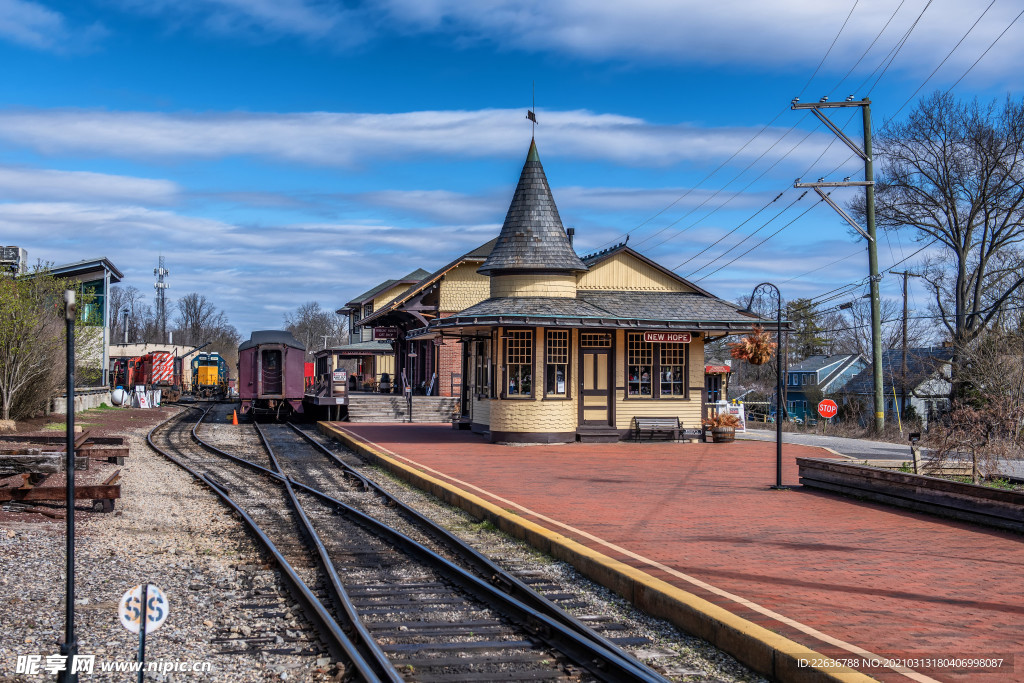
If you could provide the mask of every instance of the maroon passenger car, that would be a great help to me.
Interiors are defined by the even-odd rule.
[[[273,412],[279,416],[292,412],[299,413],[303,412],[305,347],[288,332],[279,330],[253,331],[249,340],[239,346],[238,374],[239,378],[238,387],[242,415],[252,410],[259,412]]]

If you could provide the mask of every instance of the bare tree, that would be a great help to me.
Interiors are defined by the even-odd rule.
[[[138,343],[144,341],[145,320],[143,314],[147,309],[151,311],[144,303],[144,294],[134,286],[123,286],[113,285],[111,289],[108,303],[111,319],[111,340],[115,343],[123,343],[126,336],[129,343]],[[127,325],[127,336],[125,332],[126,321]],[[127,309],[127,321],[125,316]]]
[[[347,343],[347,318],[336,314],[332,311],[323,309],[317,301],[310,301],[299,306],[295,311],[284,316],[284,323],[287,330],[306,346],[306,361],[310,362],[315,352],[329,346],[335,346]]]
[[[871,315],[869,302],[865,299],[855,299],[851,305],[830,321],[835,343],[834,349],[838,353],[860,354],[870,358],[871,354]],[[902,308],[896,301],[889,299],[881,299],[882,341],[883,349],[902,348]],[[912,348],[924,345],[932,334],[932,327],[927,320],[919,317],[913,317],[908,320],[908,347]]]
[[[957,395],[964,384],[958,355],[998,317],[1024,282],[1024,257],[1019,246],[1024,238],[1024,100],[1007,99],[1002,105],[959,102],[949,94],[937,93],[921,100],[906,120],[889,122],[875,138],[875,154],[881,161],[876,190],[876,214],[880,225],[887,229],[913,228],[920,240],[937,243],[942,249],[941,256],[931,262],[924,277],[932,289],[939,318],[955,345],[953,393]]]
[[[205,295],[190,293],[178,300],[176,304],[177,314],[175,320],[174,338],[177,343],[199,345],[209,342],[206,351],[216,351],[227,360],[230,368],[237,360],[237,347],[241,338],[236,328],[229,324],[226,314],[218,309]]]
[[[196,345],[210,341],[209,337],[216,331],[228,326],[227,316],[221,311],[204,295],[196,293],[190,293],[177,300],[176,306],[177,312],[174,331],[177,343]]]

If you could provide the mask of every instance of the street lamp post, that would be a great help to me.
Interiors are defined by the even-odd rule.
[[[744,312],[753,314],[752,308],[754,299],[760,289],[764,288],[774,290],[776,301],[777,323],[777,346],[776,350],[777,366],[776,415],[776,484],[771,488],[783,490],[789,488],[782,485],[782,439],[783,389],[781,327],[782,323],[782,303],[781,292],[777,286],[769,282],[764,282],[757,285],[752,292],[748,305]]]

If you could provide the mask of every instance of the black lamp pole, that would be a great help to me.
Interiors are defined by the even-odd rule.
[[[777,323],[777,341],[776,356],[777,360],[776,423],[776,484],[771,488],[776,489],[788,489],[782,483],[782,434],[783,394],[782,347],[781,331],[782,317],[782,303],[781,292],[777,286],[769,282],[764,282],[757,285],[752,292],[746,311],[752,313],[753,299],[761,288],[774,290],[776,301]]]
[[[64,295],[65,303],[66,335],[66,399],[66,566],[65,642],[60,645],[61,653],[66,657],[64,670],[59,673],[58,680],[64,683],[75,683],[78,679],[77,673],[72,673],[73,662],[78,646],[75,635],[74,612],[75,588],[75,524],[74,497],[75,493],[74,408],[75,385],[74,372],[74,332],[76,311],[74,290],[67,290]]]

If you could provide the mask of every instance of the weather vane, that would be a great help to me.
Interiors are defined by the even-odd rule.
[[[533,130],[531,134],[531,138],[535,136],[535,128],[538,123],[535,112],[536,107],[535,104],[535,80],[533,83],[533,93],[532,108],[528,110],[526,118],[532,121],[533,126]]]

